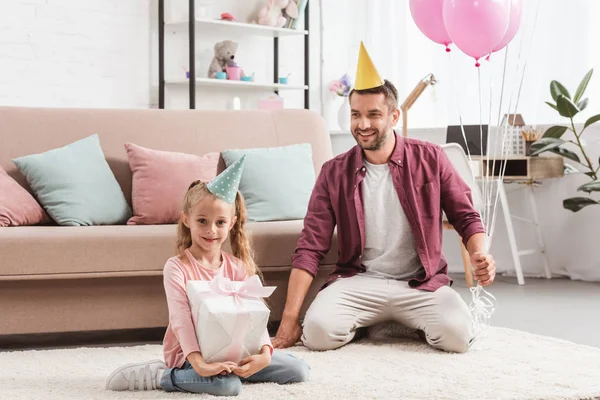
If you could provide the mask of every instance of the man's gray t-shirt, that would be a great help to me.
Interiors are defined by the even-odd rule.
[[[365,275],[370,275],[393,279],[404,280],[414,278],[423,268],[417,253],[411,228],[400,202],[392,180],[392,176],[388,164],[374,165],[365,161],[367,171],[362,183],[362,192],[364,208],[365,228],[365,247],[362,262],[366,269]]]

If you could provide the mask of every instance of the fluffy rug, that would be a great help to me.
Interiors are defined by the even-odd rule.
[[[600,349],[578,345],[570,342],[503,328],[491,328],[484,342],[465,354],[449,354],[435,350],[423,343],[407,339],[386,343],[375,343],[363,340],[330,352],[312,352],[302,347],[288,349],[292,353],[305,360],[312,366],[311,379],[307,383],[279,386],[275,384],[245,384],[238,399],[247,399],[395,399],[587,399],[600,397]],[[161,348],[158,344],[131,347],[87,348],[8,352],[0,353],[0,398],[13,400],[26,399],[165,399],[191,398],[188,394],[173,394],[160,391],[146,392],[110,392],[104,390],[104,380],[114,369],[122,364],[161,358]],[[194,398],[214,398],[211,396],[197,396]]]

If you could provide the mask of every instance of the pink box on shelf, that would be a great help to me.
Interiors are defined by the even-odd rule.
[[[274,95],[259,100],[259,109],[264,110],[279,110],[284,108],[284,99],[278,96]]]

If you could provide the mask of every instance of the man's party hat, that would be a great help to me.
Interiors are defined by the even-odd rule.
[[[241,158],[232,164],[216,177],[207,184],[207,189],[216,197],[228,203],[233,204],[235,201],[244,166],[246,155],[243,155]]]
[[[361,40],[356,76],[356,80],[354,88],[356,90],[363,90],[378,87],[384,85],[384,82],[380,76],[365,47]]]

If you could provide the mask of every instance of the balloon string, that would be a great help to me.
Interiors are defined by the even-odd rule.
[[[478,283],[477,286],[470,288],[471,294],[472,295],[469,307],[472,317],[473,331],[474,336],[469,345],[471,347],[477,343],[481,343],[481,341],[487,337],[487,330],[490,325],[490,320],[496,309],[497,304],[497,300],[492,294],[488,292]]]
[[[529,42],[527,55],[524,57],[525,59],[521,79],[519,83],[518,92],[513,114],[516,114],[520,98],[524,78],[528,63],[528,56],[531,52],[531,48],[535,34],[539,15],[541,0],[538,0],[536,10],[533,27],[532,29],[530,42]],[[502,184],[506,169],[507,162],[505,161],[502,166],[500,175],[498,178],[498,185]],[[495,231],[497,211],[495,207],[492,220],[491,234],[492,238]],[[524,34],[521,39],[521,46],[519,52],[517,66],[517,74],[518,72],[518,66],[521,61],[521,51],[523,50]],[[494,207],[497,205],[499,197],[499,189],[494,202]],[[505,136],[502,139],[502,149],[504,154]],[[504,135],[508,129],[508,119],[505,124]],[[509,104],[509,120],[510,118],[510,111],[512,100],[512,94]]]

